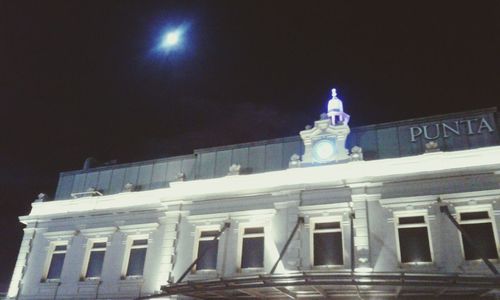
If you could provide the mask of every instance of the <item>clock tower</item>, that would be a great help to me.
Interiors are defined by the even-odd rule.
[[[350,160],[349,152],[345,147],[346,139],[350,132],[348,124],[350,116],[343,111],[343,105],[341,100],[337,97],[336,90],[332,88],[332,97],[328,103],[328,109],[327,113],[322,114],[320,120],[315,121],[313,128],[309,126],[304,130],[299,133],[303,141],[305,150],[302,159],[302,165],[313,165],[320,164],[344,162]]]

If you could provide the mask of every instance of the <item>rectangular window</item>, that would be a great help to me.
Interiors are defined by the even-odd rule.
[[[242,249],[241,258],[241,269],[250,268],[264,268],[264,227],[247,227],[249,228],[244,228],[242,238],[241,245]]]
[[[134,240],[133,239],[130,249],[128,264],[126,274],[126,276],[142,276],[144,267],[147,250],[148,243],[148,239],[138,239]]]
[[[196,270],[214,270],[216,269],[218,250],[218,239],[214,240],[215,237],[219,234],[219,230],[206,230],[200,232],[198,240],[197,258],[198,260],[196,267]]]
[[[488,259],[499,259],[493,224],[490,215],[490,211],[475,211],[473,212],[463,212],[459,213],[460,219],[460,224],[462,228],[470,237],[475,245],[481,249],[481,250]],[[461,234],[464,256],[466,260],[476,260],[481,259],[481,255],[475,251]]]
[[[335,222],[320,222],[312,223],[313,227],[313,264],[316,266],[324,266],[343,265],[343,252],[342,233],[340,221]]]
[[[52,251],[48,270],[46,278],[49,279],[60,279],[63,266],[67,249],[67,245],[56,245],[52,246],[54,247]]]
[[[106,250],[106,242],[93,242],[90,250],[86,272],[85,278],[100,278]]]
[[[397,217],[397,236],[399,245],[400,263],[409,263],[432,262],[432,257],[431,253],[429,231],[425,216],[421,215],[422,216],[403,216]]]

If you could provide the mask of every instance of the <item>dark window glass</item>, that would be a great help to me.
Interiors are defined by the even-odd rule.
[[[219,231],[202,231],[200,235],[200,237],[214,237],[218,235],[219,233]]]
[[[416,262],[432,262],[431,256],[428,235],[426,227],[417,227],[415,228],[400,228],[398,231],[399,235],[399,239],[401,258],[401,263]]]
[[[263,267],[264,251],[264,237],[254,237],[250,238],[243,238],[242,249],[241,268],[259,268]]]
[[[59,246],[55,246],[54,251],[63,251],[67,249],[67,245],[57,245]]]
[[[314,233],[314,265],[343,265],[342,233],[340,232],[330,232],[326,233]]]
[[[102,248],[106,248],[106,242],[96,242],[98,243],[94,243],[92,248],[95,249]]]
[[[88,266],[86,274],[86,277],[100,277],[101,275],[102,268],[104,259],[105,251],[92,251],[90,254],[89,259]]]
[[[328,222],[326,223],[316,223],[315,225],[315,229],[339,229],[340,227],[340,222]]]
[[[424,216],[417,216],[413,217],[400,217],[399,220],[399,224],[418,224],[425,223],[425,221]]]
[[[262,227],[259,227],[255,228],[245,228],[244,233],[247,234],[257,234],[264,233],[264,228]]]
[[[487,211],[481,211],[483,212],[479,212],[461,213],[460,216],[462,221],[470,220],[483,219],[489,219],[489,216]]]
[[[212,269],[216,269],[217,258],[218,250],[218,240],[207,240],[205,241],[199,241],[198,252],[198,261],[196,267],[197,270]]]
[[[65,257],[65,253],[54,253],[52,256],[50,265],[49,270],[47,275],[47,279],[58,279],[60,278],[63,265]]]
[[[130,254],[130,256],[126,275],[129,276],[139,275],[143,275],[144,264],[146,255],[147,248],[140,248],[138,249],[131,249]]]
[[[133,242],[133,246],[147,245],[148,241],[147,239],[143,239],[141,240],[134,240]]]
[[[491,223],[480,223],[478,224],[461,224],[461,227],[466,231],[473,241],[474,244],[481,249],[485,256],[490,259],[498,259],[498,253],[496,247],[492,225]],[[465,258],[467,260],[473,260],[480,259],[481,257],[469,244],[466,239],[462,236]]]

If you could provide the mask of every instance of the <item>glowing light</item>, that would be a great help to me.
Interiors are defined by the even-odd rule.
[[[170,32],[169,32],[164,35],[162,42],[162,47],[167,48],[177,45],[180,42],[181,32],[178,30]]]

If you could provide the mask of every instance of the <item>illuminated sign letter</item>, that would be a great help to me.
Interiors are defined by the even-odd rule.
[[[434,136],[432,137],[431,138],[428,134],[428,129],[427,131],[428,126],[427,125],[421,126],[423,127],[424,135],[425,139],[432,140],[439,138],[440,135],[439,124],[435,123],[437,124],[432,125],[430,125],[435,127],[435,132],[436,132]]]
[[[443,127],[443,133],[444,137],[448,137],[449,136],[447,130],[449,130],[456,135],[460,135],[459,126],[459,122],[457,121],[455,121],[455,128],[454,128],[450,126],[445,123],[442,123]]]
[[[470,119],[466,120],[460,121],[460,123],[465,123],[467,124],[468,134],[469,135],[473,135],[474,133],[472,129],[472,122],[478,120],[476,119]]]
[[[422,133],[422,129],[419,127],[412,127],[410,128],[411,136],[411,141],[414,142],[416,141],[416,137],[420,136]]]
[[[479,125],[478,132],[476,133],[481,133],[481,132],[483,128],[487,128],[489,133],[494,131],[492,127],[490,125],[483,116],[483,118],[482,119],[481,117],[480,127]]]

